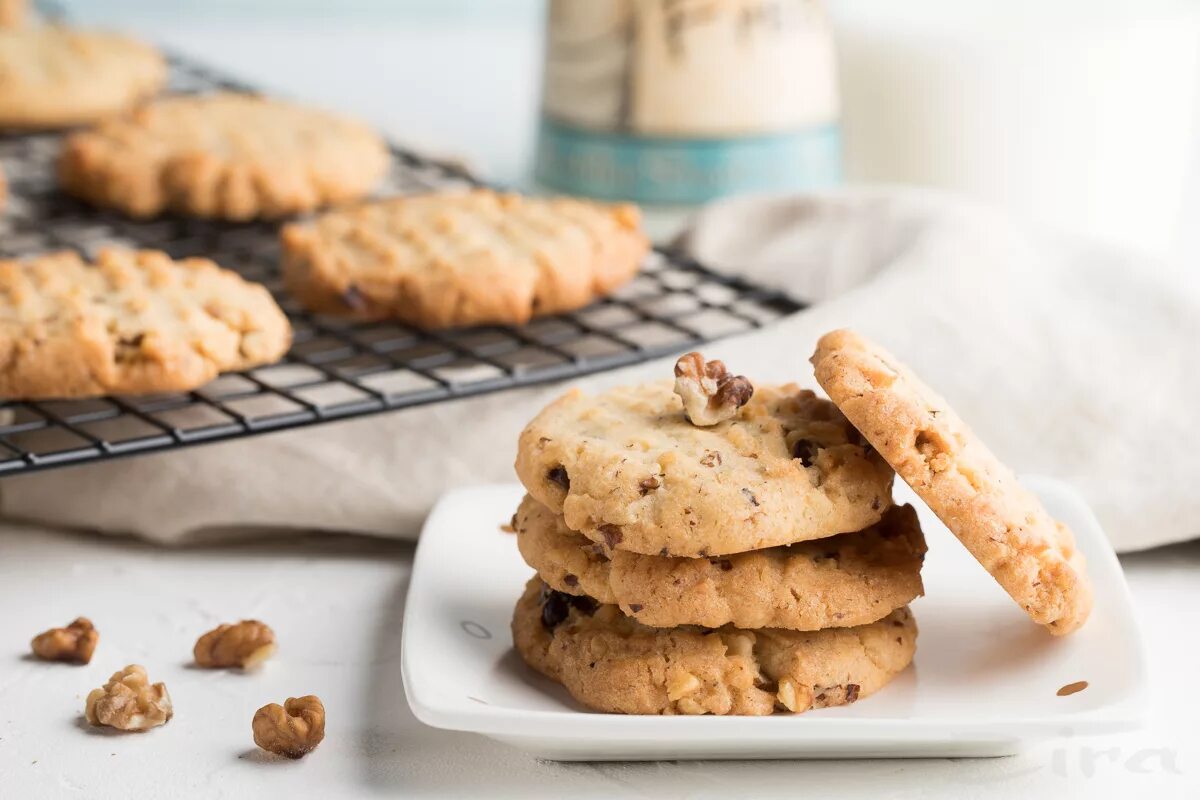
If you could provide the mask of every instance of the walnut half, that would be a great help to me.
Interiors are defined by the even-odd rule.
[[[34,654],[42,660],[71,662],[86,664],[90,662],[97,644],[99,635],[90,620],[80,616],[64,628],[54,628],[41,633],[32,640],[31,647]]]
[[[146,671],[141,665],[130,665],[115,673],[103,687],[93,690],[86,699],[85,716],[90,724],[100,726],[108,726],[127,731],[142,731],[165,724],[174,715],[170,697],[163,683],[150,684]]]
[[[675,380],[674,392],[682,399],[685,415],[692,424],[703,427],[715,425],[736,415],[739,409],[749,401],[753,394],[753,386],[746,377],[730,375],[723,362],[716,360],[706,362],[700,352],[691,352],[679,358],[674,368]]]
[[[239,667],[243,669],[252,669],[260,665],[276,651],[275,637],[271,628],[258,620],[244,620],[233,625],[223,624],[201,636],[196,642],[193,653],[197,666],[212,668]]]
[[[325,708],[318,697],[310,695],[298,698],[288,698],[283,706],[274,703],[263,706],[255,714],[252,721],[253,738],[256,744],[265,750],[294,759],[300,758],[315,749],[324,738],[325,720]]]

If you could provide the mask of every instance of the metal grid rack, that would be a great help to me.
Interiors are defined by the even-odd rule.
[[[277,224],[239,224],[172,218],[139,223],[80,204],[56,190],[53,165],[61,142],[58,134],[0,136],[0,158],[9,182],[9,207],[0,217],[0,258],[25,256],[54,249],[74,249],[89,255],[107,245],[160,249],[174,257],[205,256],[269,287],[293,322],[295,344],[282,362],[243,373],[224,375],[203,388],[188,393],[43,402],[0,402],[0,476],[240,437],[578,376],[640,362],[760,326],[802,307],[795,301],[737,278],[718,275],[678,253],[658,249],[649,256],[640,276],[610,297],[577,312],[539,319],[519,328],[492,326],[431,333],[391,322],[360,323],[308,313],[283,291],[278,271]],[[478,185],[477,181],[457,167],[393,147],[393,166],[381,195]],[[171,92],[249,89],[200,66],[173,58]]]

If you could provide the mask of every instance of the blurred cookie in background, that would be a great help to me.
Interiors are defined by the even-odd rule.
[[[113,208],[135,218],[148,218],[167,212],[189,216],[240,221],[281,217],[356,200],[370,192],[385,173],[389,162],[386,145],[376,133],[361,123],[320,110],[250,94],[216,93],[210,95],[171,97],[152,102],[123,117],[109,119],[94,128],[69,136],[59,163],[59,180],[66,191],[96,206]]]
[[[428,329],[481,324],[523,324],[533,317],[577,309],[613,291],[636,275],[649,248],[638,208],[628,204],[607,205],[571,198],[537,198],[485,190],[399,197],[330,213],[315,220],[286,226],[281,235],[286,286],[305,306],[314,311],[378,319],[394,319]]]
[[[0,28],[15,28],[23,25],[28,21],[29,13],[27,0],[0,0]]]
[[[56,26],[17,28],[0,26],[0,129],[19,130],[55,129],[91,123],[105,116],[127,110],[160,90],[166,80],[166,65],[160,53],[150,46],[118,34],[77,30]],[[5,12],[7,0],[0,0],[0,19]]]
[[[292,334],[289,322],[266,289],[204,258],[173,260],[162,252],[107,249],[89,263],[73,252],[54,253],[23,260],[0,260],[0,399],[47,399],[183,391],[198,388],[225,371],[238,371],[278,361],[289,348]]]

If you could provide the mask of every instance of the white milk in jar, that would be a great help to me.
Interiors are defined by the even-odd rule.
[[[542,110],[536,173],[539,182],[557,191],[660,204],[692,204],[738,192],[817,188],[838,182],[840,175],[838,104],[832,37],[823,6],[816,0],[549,0]]]

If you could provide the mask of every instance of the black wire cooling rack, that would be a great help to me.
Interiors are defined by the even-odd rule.
[[[519,328],[492,326],[429,333],[396,323],[356,323],[306,312],[283,291],[278,270],[277,224],[236,224],[175,218],[137,222],[84,206],[56,190],[53,166],[61,143],[59,134],[0,136],[0,158],[9,182],[8,210],[0,216],[0,258],[20,257],[57,249],[74,249],[90,256],[105,245],[160,249],[174,257],[205,256],[269,287],[291,319],[295,335],[293,348],[279,364],[224,376],[198,390],[186,393],[63,401],[0,403],[0,476],[252,435],[579,376],[639,362],[758,327],[802,307],[797,301],[736,278],[719,275],[677,253],[658,249],[649,256],[640,275],[614,295],[578,312],[539,319]],[[393,147],[393,165],[381,195],[480,185],[459,167]],[[170,91],[190,94],[218,89],[251,90],[202,66],[173,57]]]

